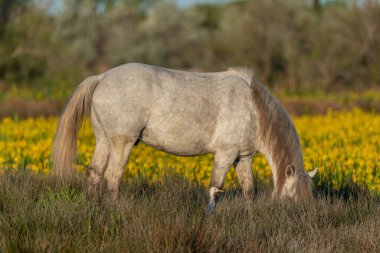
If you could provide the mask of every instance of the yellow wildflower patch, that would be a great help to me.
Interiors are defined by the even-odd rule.
[[[344,181],[349,180],[362,187],[380,193],[380,168],[379,164],[380,142],[380,114],[370,113],[355,109],[347,112],[330,112],[326,115],[320,116],[303,116],[294,119],[302,144],[306,171],[319,166],[318,184],[326,182],[334,188],[339,189]],[[19,121],[6,118],[0,122],[0,168],[7,169],[23,169],[46,173],[50,171],[51,165],[50,157],[54,134],[58,119],[54,117],[49,119],[41,118],[34,118]],[[137,175],[142,175],[153,181],[159,180],[167,173],[169,168],[176,173],[180,173],[190,179],[205,185],[209,184],[213,160],[212,155],[207,155],[189,158],[172,156],[141,143],[132,151],[124,176],[127,179],[132,179]],[[81,131],[78,146],[77,169],[84,172],[86,167],[90,162],[95,142],[89,121],[86,121],[85,126]],[[272,178],[270,169],[263,157],[259,155],[255,158],[252,166],[256,181],[263,184],[271,183]],[[226,185],[236,185],[235,171],[231,170],[227,177]]]

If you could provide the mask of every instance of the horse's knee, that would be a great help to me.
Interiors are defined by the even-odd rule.
[[[210,187],[222,188],[223,185],[227,174],[230,169],[230,167],[236,156],[235,154],[231,155],[227,155],[223,156],[219,154],[216,154],[211,176]]]
[[[216,177],[212,177],[210,181],[210,183],[209,188],[214,187],[220,189],[218,188],[222,188],[224,183],[224,179],[221,179]]]

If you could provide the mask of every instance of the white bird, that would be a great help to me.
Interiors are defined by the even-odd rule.
[[[209,190],[209,198],[208,211],[209,214],[213,213],[216,203],[215,197],[217,193],[224,192],[224,191],[215,187],[211,187]]]

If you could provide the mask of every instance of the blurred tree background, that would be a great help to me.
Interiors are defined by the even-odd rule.
[[[271,0],[229,1],[222,4],[198,4],[185,7],[176,5],[174,1],[132,0],[0,0],[0,93],[7,94],[9,90],[24,91],[39,91],[40,97],[67,97],[71,90],[86,76],[99,73],[121,64],[129,62],[139,62],[172,68],[208,71],[218,71],[234,65],[248,65],[254,67],[260,80],[276,91],[306,92],[378,89],[380,82],[380,1],[368,0],[354,1],[303,0]]]

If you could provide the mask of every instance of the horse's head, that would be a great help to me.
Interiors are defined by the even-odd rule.
[[[318,170],[318,168],[314,169],[314,170],[307,173],[304,169],[297,169],[292,165],[287,165],[285,172],[285,181],[281,191],[279,194],[279,198],[289,198],[293,199],[297,201],[304,201],[313,198],[311,186],[311,178],[314,177]]]

